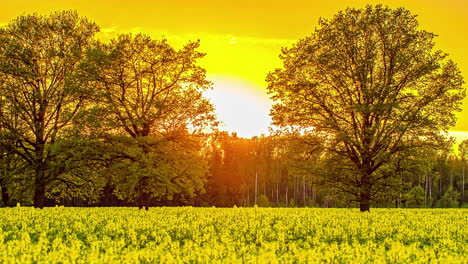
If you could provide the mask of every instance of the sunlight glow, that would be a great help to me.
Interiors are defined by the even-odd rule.
[[[462,131],[448,131],[448,135],[455,138],[456,141],[455,144],[454,148],[463,141],[466,140],[468,140],[468,132]]]
[[[236,132],[238,136],[248,138],[262,134],[267,134],[269,125],[271,120],[269,113],[271,107],[271,103],[267,98],[267,94],[262,94],[263,88],[255,84],[242,79],[228,76],[219,75],[208,79],[214,83],[214,89],[205,92],[205,96],[211,99],[212,103],[215,105],[217,114],[220,121],[222,121],[221,130],[225,130],[231,132]]]
[[[210,79],[215,82],[215,89],[207,93],[217,106],[219,118],[226,123],[226,127],[234,131],[237,124],[241,125],[238,131],[251,127],[262,133],[267,131],[268,110],[270,103],[265,91],[264,81],[267,73],[282,65],[278,57],[282,47],[287,47],[313,32],[319,18],[330,18],[339,11],[348,7],[361,8],[368,4],[377,4],[382,3],[392,8],[405,7],[418,17],[421,28],[437,34],[436,47],[450,54],[450,58],[457,62],[465,78],[468,71],[468,62],[466,48],[468,40],[468,15],[468,1],[458,0],[439,1],[435,0],[396,0],[298,1],[286,4],[282,1],[254,1],[240,0],[235,3],[222,3],[212,0],[200,1],[152,1],[146,0],[135,3],[131,1],[122,1],[102,0],[90,5],[85,1],[50,1],[21,0],[23,1],[4,1],[0,15],[0,25],[4,25],[19,15],[31,13],[47,14],[55,10],[77,10],[80,15],[87,17],[101,26],[100,40],[109,40],[119,33],[142,32],[157,38],[166,37],[171,45],[179,48],[190,40],[201,40],[200,51],[208,55],[200,61],[200,65],[206,69],[209,76],[217,73],[236,77],[243,84],[237,84],[221,79]],[[462,106],[463,112],[456,114],[459,120],[453,130],[460,131],[468,131],[468,96]],[[256,115],[260,113],[266,114],[262,118]],[[233,121],[236,114],[240,120]],[[238,132],[243,135],[252,135],[248,133]],[[251,103],[260,103],[253,107]]]

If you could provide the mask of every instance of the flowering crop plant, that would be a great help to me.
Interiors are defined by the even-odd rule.
[[[468,263],[468,210],[462,209],[373,209],[371,213],[361,213],[356,209],[280,208],[224,208],[160,207],[145,211],[132,208],[73,208],[61,207],[38,209],[22,207],[0,209],[0,254],[0,263]]]

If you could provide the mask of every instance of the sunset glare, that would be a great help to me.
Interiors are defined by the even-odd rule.
[[[461,0],[453,0],[443,1],[427,0],[362,1],[358,0],[338,1],[251,1],[247,0],[224,2],[210,0],[196,1],[151,1],[147,0],[127,1],[119,1],[103,0],[98,2],[73,0],[67,1],[45,0],[46,1],[24,0],[20,1],[4,1],[0,15],[0,24],[4,25],[19,15],[32,13],[47,14],[53,11],[66,10],[75,10],[80,14],[97,23],[102,28],[98,37],[106,41],[120,33],[146,33],[155,38],[167,38],[170,43],[178,47],[189,41],[200,39],[201,43],[200,51],[208,54],[199,62],[207,71],[207,79],[214,83],[213,89],[205,93],[215,105],[218,117],[223,124],[221,129],[236,133],[242,137],[250,137],[266,133],[271,119],[268,115],[272,103],[266,91],[265,77],[267,73],[282,65],[279,56],[281,49],[312,33],[320,17],[331,18],[335,13],[348,7],[360,8],[368,4],[376,4],[381,3],[392,8],[405,7],[418,17],[420,28],[437,34],[436,47],[448,53],[458,65],[466,79],[468,70],[468,54],[465,46],[468,41],[468,2]],[[451,129],[458,138],[468,132],[468,99],[465,98],[457,125]]]
[[[0,15],[0,222],[0,263],[397,263],[468,263],[468,0],[238,0],[234,1],[196,0],[3,0]]]
[[[262,87],[254,83],[250,83],[244,79],[241,79],[228,76],[215,76],[210,79],[214,84],[215,89],[208,91],[204,94],[216,104],[216,110],[219,118],[222,122],[221,129],[226,131],[238,133],[240,137],[251,137],[269,133],[267,129],[271,121],[269,115],[269,111],[271,105]]]

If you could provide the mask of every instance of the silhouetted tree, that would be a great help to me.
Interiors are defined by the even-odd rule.
[[[211,83],[206,80],[204,69],[197,65],[197,60],[206,55],[198,52],[199,42],[190,42],[179,50],[174,49],[164,40],[154,40],[144,34],[132,35],[128,34],[119,36],[106,44],[98,43],[95,49],[88,54],[88,62],[82,66],[84,71],[90,73],[90,79],[97,89],[94,98],[100,123],[105,141],[114,146],[113,152],[121,157],[115,159],[112,173],[118,195],[122,198],[137,202],[141,207],[148,206],[148,201],[151,197],[158,198],[165,196],[171,199],[174,193],[192,195],[197,191],[203,189],[203,179],[207,173],[207,168],[199,153],[200,145],[195,135],[216,124],[212,104],[202,96],[203,91],[211,87]]]
[[[466,173],[465,169],[466,163],[468,156],[468,140],[465,140],[461,142],[458,148],[459,149],[459,153],[461,160],[463,168],[462,177],[462,189],[461,194],[462,200],[464,199],[465,195],[465,173]]]
[[[269,90],[276,103],[272,109],[273,124],[282,127],[290,126],[303,129],[304,133],[312,133],[321,138],[327,152],[341,157],[354,166],[356,174],[350,174],[346,181],[353,189],[348,189],[359,201],[361,211],[369,211],[370,202],[382,193],[374,188],[381,182],[393,177],[393,173],[378,172],[399,153],[427,145],[435,146],[442,136],[440,131],[445,131],[456,123],[453,111],[459,111],[465,91],[462,87],[463,79],[455,63],[446,59],[447,55],[439,51],[433,51],[435,34],[419,29],[416,17],[403,8],[393,10],[379,5],[359,9],[348,9],[335,15],[332,20],[320,19],[319,26],[312,35],[300,40],[290,48],[283,49],[281,56],[284,66],[268,75]]]
[[[50,147],[72,123],[72,119],[77,115],[89,93],[86,84],[80,76],[78,69],[93,36],[98,30],[98,26],[84,18],[80,18],[76,12],[58,12],[47,16],[33,15],[21,16],[0,29],[0,122],[3,148],[23,159],[33,171],[31,177],[34,187],[34,206],[43,208],[47,184],[54,180],[56,176],[50,172],[51,159],[50,152]]]

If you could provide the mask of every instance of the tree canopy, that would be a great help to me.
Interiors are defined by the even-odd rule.
[[[50,147],[67,129],[89,95],[89,86],[79,77],[78,70],[94,35],[99,29],[97,25],[84,18],[80,18],[76,12],[66,11],[54,13],[49,16],[29,15],[19,17],[6,26],[0,29],[0,123],[3,150],[9,153],[16,155],[29,165],[31,177],[35,189],[34,196],[34,205],[40,207],[44,206],[45,185],[56,179],[56,175],[51,174],[49,165],[53,158],[50,154]]]
[[[75,206],[136,206],[140,207],[182,205],[209,206],[286,206],[359,207],[365,212],[371,205],[391,207],[466,207],[465,170],[468,148],[467,140],[459,145],[460,156],[451,152],[455,141],[447,140],[445,131],[455,123],[454,112],[458,110],[464,96],[463,79],[456,65],[442,52],[434,49],[435,34],[418,29],[416,17],[404,9],[390,9],[379,5],[358,9],[347,9],[329,20],[321,19],[319,28],[311,35],[284,49],[281,55],[284,66],[268,75],[269,90],[276,103],[272,111],[274,125],[280,128],[274,133],[248,139],[218,129],[213,104],[202,95],[212,86],[199,62],[206,55],[200,51],[200,41],[189,41],[177,48],[164,39],[156,39],[144,34],[121,34],[105,42],[95,38],[100,27],[73,11],[57,12],[47,15],[23,15],[0,28],[0,206],[12,206],[18,203],[38,207],[58,205]]]
[[[96,48],[88,54],[88,63],[84,66],[96,88],[94,100],[104,106],[107,120],[113,122],[110,126],[119,129],[132,137],[145,136],[184,129],[203,129],[215,122],[212,104],[202,96],[202,92],[211,88],[211,84],[206,78],[204,69],[197,65],[197,60],[203,58],[205,54],[198,52],[199,42],[190,42],[179,50],[175,49],[164,40],[153,40],[148,35],[140,34],[135,35],[125,34],[113,39],[107,44],[98,44]]]
[[[300,40],[290,48],[284,48],[280,56],[284,66],[268,74],[269,91],[275,103],[272,110],[273,124],[282,127],[292,127],[321,137],[327,152],[343,158],[349,162],[355,171],[347,178],[348,190],[358,199],[362,211],[369,211],[370,201],[381,193],[374,191],[377,184],[389,178],[391,174],[381,173],[382,168],[398,155],[426,145],[436,146],[443,138],[442,132],[455,124],[455,111],[460,111],[461,102],[465,95],[463,78],[456,64],[447,58],[447,54],[434,49],[435,34],[419,29],[416,17],[404,8],[392,9],[378,5],[359,9],[350,8],[335,15],[331,20],[321,19],[318,28],[309,36]]]
[[[101,134],[112,147],[105,148],[105,152],[112,153],[112,166],[108,171],[112,176],[119,197],[133,201],[137,200],[141,207],[150,198],[172,197],[176,193],[190,196],[203,189],[203,182],[208,169],[199,154],[200,142],[194,135],[216,126],[213,106],[203,95],[203,91],[211,88],[211,83],[206,78],[204,69],[196,64],[205,54],[198,52],[199,42],[190,42],[177,51],[164,40],[154,40],[147,35],[141,34],[133,35],[120,35],[106,44],[98,43],[94,49],[88,53],[88,61],[82,65],[95,89],[93,99],[98,116],[95,120],[100,128]]]

